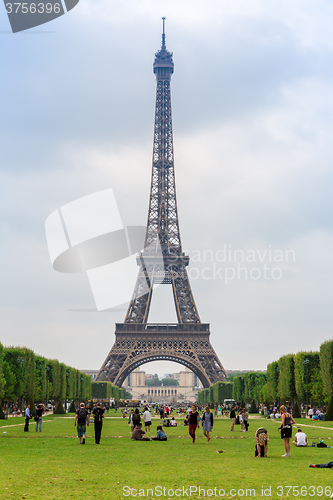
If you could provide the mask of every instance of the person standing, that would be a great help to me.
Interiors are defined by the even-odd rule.
[[[246,408],[244,408],[243,411],[243,417],[245,428],[245,432],[248,432],[249,422],[248,424],[249,415]]]
[[[239,422],[241,426],[241,431],[245,431],[245,427],[243,415],[243,409],[240,409],[239,413],[238,417],[239,415]]]
[[[192,439],[192,443],[194,444],[196,435],[195,434],[197,428],[199,428],[199,414],[197,410],[196,404],[192,404],[192,409],[189,414],[188,418],[189,424],[189,433]]]
[[[96,408],[93,409],[94,421],[95,441],[96,444],[100,444],[101,434],[103,423],[104,414],[104,410],[102,408],[100,403],[97,403]]]
[[[213,415],[208,406],[207,406],[203,415],[202,420],[203,433],[207,439],[207,444],[208,444],[210,440],[210,435],[208,434],[212,431],[213,427]]]
[[[28,404],[25,410],[25,423],[24,432],[28,432],[29,430],[29,422],[31,418],[30,405]]]
[[[45,408],[43,404],[38,404],[36,411],[36,416],[37,420],[36,421],[36,427],[35,432],[38,432],[38,426],[39,428],[39,432],[42,432],[42,423],[43,419],[42,417],[45,410]]]
[[[236,422],[236,415],[234,407],[231,410],[230,414],[231,424],[231,431],[234,432],[234,426]]]
[[[132,409],[131,408],[131,413],[129,415],[128,423],[130,427],[130,433],[134,432],[133,431],[134,426],[133,421],[134,410]]]
[[[79,408],[76,413],[74,425],[75,426],[77,427],[77,432],[79,440],[80,445],[82,440],[82,444],[85,444],[86,430],[86,425],[90,426],[89,425],[89,416],[88,412],[85,407],[84,403],[82,401]]]
[[[290,413],[287,412],[286,408],[283,404],[280,408],[280,413],[282,414],[281,433],[281,437],[283,438],[285,450],[285,454],[281,456],[284,457],[290,457],[290,439],[292,435],[292,424],[296,424],[293,418]]]
[[[151,419],[152,419],[151,414],[148,408],[149,407],[145,407],[145,410],[143,414],[143,421],[145,425],[145,431],[150,433]]]
[[[141,420],[140,413],[138,408],[136,408],[132,417],[133,430],[138,424],[139,424]]]

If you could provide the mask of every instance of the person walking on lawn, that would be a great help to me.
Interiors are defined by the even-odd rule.
[[[86,432],[86,426],[89,426],[89,416],[88,412],[85,407],[85,405],[82,401],[79,408],[76,413],[74,425],[75,426],[77,427],[77,432],[79,440],[79,444],[85,444]]]

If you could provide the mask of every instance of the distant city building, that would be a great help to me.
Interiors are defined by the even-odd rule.
[[[145,372],[138,368],[131,373],[126,379],[123,385],[132,395],[133,399],[143,399],[152,402],[160,402],[191,401],[195,401],[198,393],[203,387],[195,374],[187,368],[179,373],[169,374],[163,378],[176,379],[180,385],[174,386],[145,386],[145,380],[151,380],[157,376],[153,375],[146,375]]]
[[[92,381],[95,381],[98,374],[99,370],[82,370],[82,372],[90,376]]]

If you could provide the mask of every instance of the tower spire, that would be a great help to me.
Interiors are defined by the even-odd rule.
[[[165,35],[165,22],[166,18],[164,17],[162,17],[163,25],[162,41],[161,50],[166,50]]]

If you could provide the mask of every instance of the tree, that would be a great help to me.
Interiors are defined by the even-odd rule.
[[[28,400],[33,410],[36,393],[36,373],[35,356],[34,352],[26,348],[18,348],[10,347],[4,349],[4,359],[8,364],[10,369],[15,376],[16,384],[14,392],[16,397],[19,399],[19,405],[22,410],[22,403],[24,399]]]
[[[304,402],[308,401],[312,404],[320,404],[323,400],[323,388],[320,367],[320,357],[319,352],[314,352],[299,352],[294,356],[295,366],[295,388],[298,401]]]
[[[329,403],[326,414],[325,415],[325,420],[328,421],[333,421],[333,397],[332,397]]]
[[[278,362],[279,370],[278,394],[280,399],[281,399],[285,402],[287,401],[291,402],[295,399],[296,395],[295,383],[294,368],[294,355],[291,354],[280,357]]]
[[[266,380],[266,374],[261,372],[249,372],[244,375],[245,395],[245,400],[248,404],[253,401],[260,402],[262,398],[260,393],[261,387],[265,386]]]
[[[217,381],[212,387],[213,387],[213,396],[211,401],[212,405],[214,403],[223,403],[224,398],[225,399],[230,399],[232,398],[233,390],[233,383],[228,381],[228,382]]]
[[[233,380],[233,399],[238,402],[245,402],[245,385],[244,376],[235,376]]]
[[[46,399],[47,384],[46,373],[46,362],[47,360],[43,357],[39,356],[35,356],[36,374],[36,398],[40,401],[45,401]]]
[[[17,386],[17,382],[15,374],[12,370],[11,367],[7,361],[3,360],[3,372],[5,380],[6,381],[4,394],[3,399],[5,401],[10,401],[14,400],[17,395],[15,391],[15,387]]]
[[[178,380],[171,378],[163,378],[161,381],[161,385],[166,386],[178,386],[179,384]]]
[[[149,387],[156,386],[161,386],[162,382],[158,377],[154,377],[151,379],[149,379],[145,381],[145,385]]]
[[[279,400],[278,393],[279,371],[279,366],[277,361],[275,361],[267,365],[267,393],[266,397],[268,401],[273,402]]]
[[[323,385],[323,394],[326,401],[331,401],[333,394],[333,340],[323,342],[320,347],[320,368]]]
[[[5,393],[5,389],[6,381],[4,376],[3,367],[3,360],[4,350],[2,345],[0,342],[0,408],[1,406],[1,399],[4,397]]]

